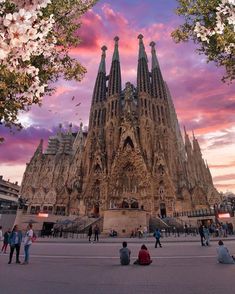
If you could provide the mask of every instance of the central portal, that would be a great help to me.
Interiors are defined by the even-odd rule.
[[[160,206],[160,214],[161,218],[163,218],[167,216],[166,211],[166,207],[165,203],[161,203]]]

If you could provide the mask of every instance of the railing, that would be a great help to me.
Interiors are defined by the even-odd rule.
[[[221,208],[216,210],[214,209],[203,209],[191,211],[179,212],[173,213],[174,217],[184,217],[182,216],[191,217],[199,217],[212,216],[216,216],[221,213],[228,213],[232,216],[234,215],[234,211],[230,209],[222,208],[221,210]]]

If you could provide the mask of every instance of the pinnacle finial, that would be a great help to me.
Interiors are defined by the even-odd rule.
[[[105,65],[105,59],[106,55],[105,50],[106,52],[107,48],[104,44],[101,48],[102,52],[100,65],[99,67],[99,71],[97,72],[101,72],[105,73],[106,72]]]
[[[141,42],[144,37],[142,34],[139,34],[137,38],[138,38],[140,42]]]
[[[114,39],[115,43],[114,50],[112,61],[116,61],[115,60],[119,61],[119,57],[118,46],[119,37],[117,36],[116,35]]]
[[[116,44],[118,43],[119,39],[119,37],[117,36],[115,36],[114,40]]]
[[[151,45],[152,49],[156,49],[155,48],[156,43],[153,41],[151,41],[149,45],[150,47]]]
[[[104,54],[107,49],[107,46],[103,45],[101,48],[101,49],[103,52]]]

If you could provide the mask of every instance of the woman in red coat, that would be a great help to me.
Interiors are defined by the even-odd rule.
[[[150,255],[146,246],[143,244],[141,247],[140,252],[139,250],[138,259],[133,263],[135,264],[144,265],[148,265],[152,263],[152,261],[150,257]]]

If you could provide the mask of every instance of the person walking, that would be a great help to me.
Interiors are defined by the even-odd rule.
[[[141,247],[141,248],[138,254],[138,258],[134,263],[134,264],[145,265],[150,265],[152,262],[152,260],[151,260],[149,252],[146,246],[143,244]]]
[[[98,243],[99,239],[100,229],[99,228],[97,224],[96,223],[94,230],[94,242],[97,241]]]
[[[123,248],[122,248],[119,250],[120,254],[120,261],[121,265],[129,265],[130,263],[130,258],[131,252],[127,247],[127,242],[124,241],[122,244]]]
[[[89,242],[91,242],[92,232],[92,226],[90,226],[88,231],[88,235],[89,239],[88,238]]]
[[[201,240],[201,246],[205,246],[204,241],[204,237],[205,239],[204,234],[203,225],[201,224],[199,228],[199,232]]]
[[[161,248],[162,246],[160,242],[161,234],[161,233],[159,229],[156,229],[154,233],[154,236],[156,240],[155,244],[155,248],[157,248],[158,243]]]
[[[24,260],[23,264],[25,265],[29,263],[29,250],[32,243],[33,237],[33,231],[32,227],[33,227],[31,223],[30,223],[27,228],[27,230],[24,240],[24,254],[25,252]]]
[[[9,238],[11,231],[9,227],[8,232],[7,230],[4,234],[3,245],[1,251],[2,252],[5,254],[6,254],[7,247],[9,243]]]
[[[16,248],[16,263],[19,264],[20,264],[19,256],[20,252],[20,248],[22,240],[22,233],[23,232],[19,231],[18,225],[15,225],[11,233],[10,234],[9,238],[10,252],[9,260],[8,264],[11,264],[14,251]]]
[[[205,240],[205,245],[209,246],[210,244],[209,245],[210,239],[210,235],[209,230],[206,225],[205,227],[204,225],[203,229],[203,233]]]
[[[219,263],[226,264],[234,264],[235,262],[235,261],[234,257],[230,255],[228,250],[224,245],[223,241],[221,240],[220,239],[218,243],[219,247],[217,249],[217,255],[218,253],[217,259]]]

